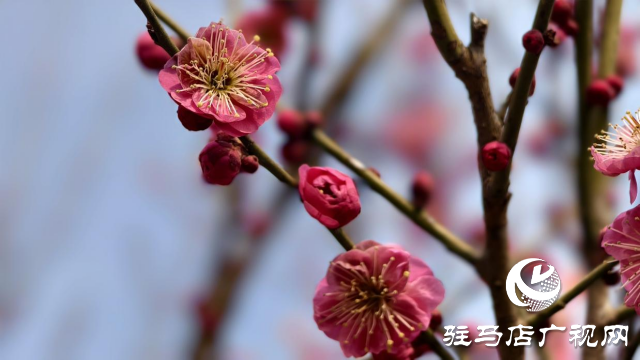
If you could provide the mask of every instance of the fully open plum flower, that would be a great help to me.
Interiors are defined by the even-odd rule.
[[[623,286],[627,291],[624,301],[626,306],[633,308],[640,314],[640,212],[640,206],[637,206],[632,209],[620,214],[607,229],[604,234],[602,244],[606,252],[620,262],[621,269],[620,270]]]
[[[640,169],[640,110],[633,116],[629,111],[622,119],[623,125],[610,125],[613,131],[609,132],[603,130],[601,134],[595,137],[603,142],[602,143],[593,145],[590,150],[595,161],[594,165],[595,169],[607,176],[617,176],[623,173],[627,173],[631,182],[630,193],[631,204],[635,201],[637,194],[637,184],[634,173],[636,169]]]
[[[337,256],[331,263],[326,276],[319,284],[313,301],[314,309],[314,318],[319,328],[330,338],[339,341],[345,356],[361,357],[367,353],[378,354],[385,351],[394,354],[407,350],[405,346],[415,339],[419,333],[429,326],[432,312],[444,299],[444,287],[425,263],[397,246],[382,245],[370,240],[360,243],[353,249]]]
[[[244,136],[255,132],[273,114],[282,89],[275,72],[280,69],[280,64],[271,51],[267,51],[252,43],[247,43],[242,32],[227,28],[221,23],[213,23],[208,27],[201,27],[195,37],[189,38],[186,46],[169,60],[159,75],[161,85],[179,105],[200,116],[212,119],[215,127],[231,136]]]
[[[346,225],[358,216],[361,210],[358,192],[353,180],[348,176],[334,169],[325,167],[310,167],[306,164],[299,167],[299,192],[305,208],[310,215],[328,228],[333,229]]]

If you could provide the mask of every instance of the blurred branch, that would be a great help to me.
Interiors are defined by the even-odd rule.
[[[638,331],[632,338],[628,347],[626,347],[624,355],[624,360],[633,360],[637,349],[640,344],[640,331]]]
[[[187,31],[178,24],[163,11],[154,3],[150,0],[149,3],[154,12],[160,20],[166,24],[170,28],[186,43],[190,35]]]
[[[602,276],[619,263],[611,259],[608,259],[589,273],[572,288],[563,295],[549,307],[530,317],[526,322],[530,326],[536,327],[543,323],[543,321],[549,318],[559,311],[565,308],[568,303],[588,288],[598,280],[602,278]]]
[[[484,53],[484,41],[489,23],[471,14],[471,43],[465,48],[453,27],[443,0],[422,0],[432,27],[432,35],[440,52],[455,74],[464,84],[467,89],[471,103],[478,137],[479,152],[486,143],[499,139],[514,149],[517,139],[528,96],[529,89],[539,56],[526,51],[522,61],[520,75],[510,98],[508,111],[504,129],[502,129],[502,121],[494,110],[489,84]],[[496,319],[499,326],[505,328],[515,325],[517,320],[514,308],[506,294],[504,283],[508,268],[507,209],[510,196],[509,191],[509,170],[490,174],[479,161],[479,168],[482,181],[484,217],[487,236],[487,243],[485,253],[478,267],[480,273],[490,287]],[[540,0],[532,28],[542,31],[546,30],[553,5],[554,0]],[[502,359],[520,359],[524,357],[524,350],[500,344],[498,350]]]
[[[610,325],[619,324],[623,322],[636,316],[637,314],[634,308],[630,308],[623,304],[614,310],[610,318],[606,321],[605,321],[603,325]]]
[[[415,208],[412,204],[397,193],[382,181],[379,177],[369,170],[358,160],[354,158],[343,149],[325,133],[319,129],[315,129],[312,135],[315,142],[326,151],[365,180],[370,187],[381,195],[416,224],[437,239],[448,249],[452,252],[458,255],[472,265],[475,266],[478,260],[478,256],[470,246],[451,233],[445,227],[438,223],[425,212]]]
[[[168,35],[162,26],[151,5],[148,0],[134,0],[136,4],[140,9],[147,19],[153,30],[153,34],[150,34],[155,43],[163,48],[168,54],[172,56],[176,54],[179,50]]]
[[[338,77],[339,81],[331,91],[325,101],[320,107],[321,113],[328,119],[333,118],[337,111],[346,100],[350,91],[353,87],[361,73],[366,69],[366,66],[383,47],[388,43],[395,25],[400,23],[403,14],[408,5],[413,2],[410,0],[395,0],[388,15],[374,29],[359,49],[346,67]]]
[[[509,93],[504,101],[501,106],[497,114],[499,119],[503,124],[504,122],[507,111],[513,92],[514,91],[509,92]]]
[[[431,329],[427,329],[426,331],[421,332],[417,339],[415,341],[428,344],[430,349],[435,353],[442,359],[449,360],[454,360],[454,357],[445,348],[441,342],[436,337]]]
[[[576,15],[580,31],[576,43],[576,59],[578,72],[579,110],[579,146],[578,175],[579,203],[584,239],[584,253],[587,264],[592,266],[598,263],[605,254],[600,245],[599,230],[610,221],[610,206],[607,205],[606,190],[607,179],[594,170],[588,149],[593,141],[593,136],[607,125],[608,107],[594,106],[586,102],[586,90],[591,82],[593,34],[593,0],[584,0],[576,3]],[[622,0],[607,0],[599,52],[598,77],[603,78],[614,73],[617,56]],[[608,304],[607,287],[603,280],[599,280],[588,290],[587,323],[599,323],[607,316]],[[604,347],[584,348],[584,359],[599,360],[605,358]],[[596,340],[600,340],[603,334],[599,334]]]

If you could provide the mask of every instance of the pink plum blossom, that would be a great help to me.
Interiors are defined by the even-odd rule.
[[[282,90],[279,80],[275,74],[280,68],[280,64],[270,51],[264,50],[252,42],[247,44],[243,33],[228,28],[221,23],[213,23],[209,26],[200,28],[195,36],[188,39],[187,45],[168,61],[159,75],[161,85],[179,105],[199,116],[213,120],[213,126],[231,136],[244,136],[255,132],[273,114]]]
[[[314,299],[314,318],[318,326],[329,338],[339,341],[345,356],[361,357],[367,353],[378,354],[385,352],[396,354],[406,350],[405,346],[415,339],[420,332],[428,328],[432,313],[444,298],[444,289],[442,284],[424,262],[395,245],[383,245],[371,240],[360,243],[353,249],[337,256],[331,263],[326,276],[318,285]]]
[[[602,143],[592,145],[591,152],[595,161],[594,165],[595,169],[607,176],[617,176],[623,173],[628,173],[629,180],[631,181],[630,190],[630,199],[633,204],[637,195],[637,184],[634,173],[636,169],[640,169],[640,127],[640,110],[635,113],[635,117],[629,112],[626,113],[622,125],[609,125],[613,130],[608,132],[603,130],[601,134],[595,137],[603,142]]]
[[[606,230],[603,237],[602,245],[606,252],[620,262],[620,271],[623,283],[623,287],[627,290],[627,294],[624,299],[625,305],[636,310],[636,313],[640,314],[640,271],[640,206],[637,206],[632,209],[620,214]]]

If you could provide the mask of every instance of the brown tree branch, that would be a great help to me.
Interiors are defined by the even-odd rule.
[[[190,34],[162,10],[153,2],[149,1],[150,5],[157,17],[176,33],[184,42],[185,44],[190,36]]]
[[[153,38],[157,45],[161,46],[168,54],[172,56],[176,54],[179,50],[168,35],[160,22],[153,9],[149,0],[134,0],[135,2],[147,19],[153,30],[152,38]]]

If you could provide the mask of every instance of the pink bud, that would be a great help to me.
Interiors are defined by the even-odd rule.
[[[420,171],[414,175],[412,186],[412,203],[417,209],[421,209],[425,207],[428,203],[431,197],[433,191],[434,185],[434,181],[431,175],[425,171]]]
[[[506,169],[510,162],[511,158],[511,151],[507,145],[501,142],[497,141],[493,141],[486,144],[483,148],[481,154],[482,161],[486,169],[490,171],[501,171]]]
[[[440,311],[436,309],[432,313],[432,315],[431,320],[428,327],[434,331],[437,331],[438,329],[442,324],[443,320],[442,315]]]
[[[624,86],[624,81],[622,77],[617,75],[611,75],[605,79],[613,90],[614,90],[614,96],[617,96],[622,90]]]
[[[300,112],[292,109],[286,109],[278,113],[277,122],[278,125],[281,130],[288,135],[293,138],[298,138],[303,136],[307,129],[307,125],[303,116]]]
[[[570,36],[574,37],[578,34],[579,30],[579,28],[578,24],[575,20],[571,19],[569,19],[567,23],[563,25],[562,24],[562,29]]]
[[[300,164],[306,161],[311,149],[311,147],[308,141],[297,139],[291,139],[282,147],[282,155],[284,159],[288,162],[292,164]]]
[[[198,115],[189,110],[183,106],[179,106],[177,113],[179,119],[182,124],[187,130],[194,131],[199,131],[204,130],[210,127],[213,121],[213,120]]]
[[[590,105],[607,106],[609,102],[613,99],[615,95],[615,91],[611,86],[606,80],[599,79],[594,81],[586,88],[586,102]]]
[[[525,33],[522,39],[523,45],[526,51],[536,54],[540,53],[544,47],[545,44],[543,36],[541,32],[535,29],[534,29]]]
[[[250,173],[254,173],[258,170],[259,166],[259,161],[257,157],[253,155],[249,156],[245,156],[243,159],[242,157],[241,165],[241,169],[243,172]]]
[[[556,0],[553,6],[551,17],[551,21],[560,24],[565,24],[569,21],[573,14],[573,9],[572,5],[569,1],[563,0]]]
[[[324,122],[324,118],[322,114],[318,111],[309,111],[304,114],[305,121],[310,128],[318,127],[322,126]]]
[[[226,135],[220,132],[215,140],[214,139],[206,145],[200,154],[199,159],[201,166],[204,179],[207,183],[221,185],[229,185],[240,172],[244,146],[237,138]]]
[[[161,70],[170,58],[170,55],[161,47],[155,44],[149,33],[145,31],[145,32],[139,35],[136,42],[136,52],[139,60],[144,67],[151,70]]]
[[[509,84],[510,84],[512,88],[514,88],[518,77],[520,72],[520,68],[516,68],[509,78]],[[535,74],[534,76],[530,87],[529,96],[531,96],[534,94],[536,83]]]

